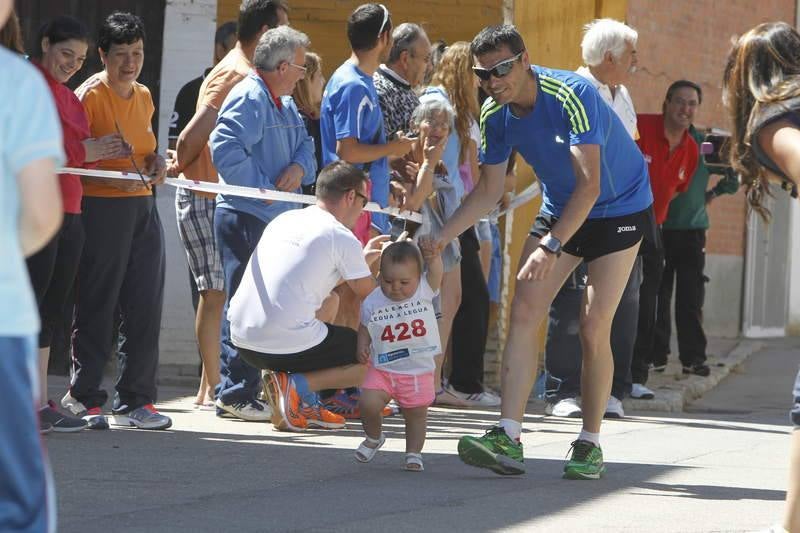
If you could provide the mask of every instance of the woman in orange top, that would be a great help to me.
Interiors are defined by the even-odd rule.
[[[73,353],[74,375],[71,388],[61,403],[75,414],[86,417],[91,428],[108,428],[102,409],[108,395],[100,388],[104,365],[113,350],[112,341],[117,317],[121,315],[117,350],[121,365],[112,408],[112,422],[147,429],[165,429],[171,425],[170,418],[158,413],[152,405],[156,398],[156,384],[165,266],[163,231],[153,193],[154,186],[163,183],[166,167],[164,159],[155,152],[156,140],[151,124],[154,107],[149,90],[137,81],[144,61],[145,30],[140,17],[127,13],[115,12],[105,20],[99,32],[98,47],[104,70],[92,76],[75,91],[88,116],[91,135],[95,138],[118,132],[130,146],[132,156],[100,162],[97,167],[107,170],[131,171],[149,178],[131,180],[84,178],[82,214],[86,240],[79,270]]]

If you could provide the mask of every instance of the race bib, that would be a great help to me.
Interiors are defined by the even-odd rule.
[[[433,357],[441,353],[438,326],[431,301],[424,299],[412,299],[404,302],[392,303],[375,309],[367,326],[371,337],[373,364],[376,368],[383,368],[407,371],[418,369],[427,369],[433,362]]]

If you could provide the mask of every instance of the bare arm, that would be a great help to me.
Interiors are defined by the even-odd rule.
[[[181,170],[191,163],[197,158],[208,141],[209,137],[215,126],[218,115],[217,110],[207,106],[201,106],[180,134],[176,143],[177,161],[177,170]],[[206,178],[213,178],[212,175]]]
[[[361,143],[354,137],[345,138],[337,141],[336,148],[336,152],[340,159],[354,164],[371,162],[379,159],[385,157],[395,156],[399,157],[403,156],[409,152],[414,140],[401,136],[385,144],[369,144]]]
[[[506,161],[493,165],[484,164],[481,168],[481,177],[473,190],[465,198],[461,205],[443,227],[440,236],[440,243],[447,243],[453,240],[465,230],[476,223],[476,221],[493,209],[503,195],[506,169]]]
[[[361,323],[358,330],[357,345],[357,357],[362,364],[366,364],[370,357],[370,351],[371,339],[367,328]]]
[[[377,281],[372,275],[352,280],[347,280],[346,282],[359,299],[362,299],[369,295],[377,286]]]
[[[780,120],[768,125],[762,129],[758,136],[758,141],[762,149],[795,184],[800,184],[800,130],[788,120]]]
[[[31,255],[43,247],[53,236],[60,226],[63,216],[61,194],[55,171],[55,163],[50,159],[40,159],[27,164],[17,175],[20,203],[19,238],[23,253],[26,257]]]
[[[571,156],[576,177],[576,186],[567,203],[559,219],[551,230],[551,234],[563,243],[567,242],[577,231],[586,219],[600,194],[600,145],[582,144],[570,147]]]
[[[440,254],[437,249],[435,256],[426,256],[425,258],[427,266],[427,270],[426,279],[430,287],[435,291],[440,288],[444,272],[443,269],[443,262]]]
[[[574,145],[570,149],[576,176],[576,186],[567,203],[560,218],[553,227],[550,234],[565,243],[571,238],[586,219],[600,193],[600,151],[598,145]],[[517,275],[517,280],[541,280],[545,279],[555,264],[557,256],[537,247],[528,257]]]

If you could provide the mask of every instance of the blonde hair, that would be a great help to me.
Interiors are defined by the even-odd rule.
[[[311,85],[313,77],[321,70],[321,59],[318,54],[311,52],[307,52],[305,56],[305,62],[306,72],[304,78],[298,81],[293,92],[292,96],[298,108],[308,114],[315,118],[319,116],[320,112],[320,102],[313,103],[311,95]]]
[[[472,70],[472,55],[470,51],[470,43],[459,41],[449,46],[443,54],[432,79],[432,85],[441,85],[445,90],[456,113],[455,122],[455,129],[459,139],[460,146],[459,163],[464,163],[466,159],[470,138],[469,132],[472,121],[477,121],[479,114],[479,107],[475,82],[475,76]]]

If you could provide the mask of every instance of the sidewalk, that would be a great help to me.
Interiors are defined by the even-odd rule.
[[[763,346],[762,341],[746,339],[708,338],[708,363],[712,373],[707,377],[682,375],[682,367],[677,358],[677,351],[674,347],[668,366],[662,374],[650,370],[647,386],[655,392],[656,396],[654,400],[636,400],[629,398],[623,402],[626,410],[661,412],[684,412],[684,407],[694,400],[701,397],[718,386],[723,379],[733,372],[753,354],[759,351]]]
[[[286,531],[558,531],[647,532],[754,531],[773,524],[781,513],[786,472],[789,393],[800,350],[800,338],[765,342],[765,348],[700,401],[691,404],[692,414],[649,414],[632,409],[628,418],[604,423],[602,440],[609,474],[599,482],[570,482],[559,479],[564,458],[580,426],[580,421],[543,418],[539,407],[531,404],[523,436],[528,474],[515,477],[502,477],[463,465],[455,455],[458,436],[479,433],[497,420],[498,412],[431,409],[424,473],[403,472],[402,420],[396,417],[386,420],[387,444],[371,464],[358,464],[351,454],[361,439],[360,424],[351,422],[344,430],[296,434],[275,432],[269,425],[214,418],[214,413],[191,408],[192,389],[162,387],[159,407],[175,419],[173,429],[163,432],[117,429],[45,436],[57,483],[61,532]],[[50,384],[53,398],[63,395],[65,380],[53,377]]]

